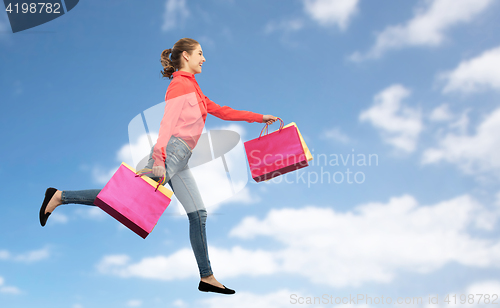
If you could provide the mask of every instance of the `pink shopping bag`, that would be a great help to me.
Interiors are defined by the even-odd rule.
[[[124,225],[140,236],[145,239],[152,231],[162,214],[170,203],[173,192],[163,186],[165,178],[159,183],[144,175],[143,170],[137,172],[130,166],[123,161],[119,168],[98,195],[93,203]]]
[[[250,140],[244,143],[246,153],[253,179],[257,182],[261,182],[298,169],[308,166],[308,161],[304,151],[298,131],[295,125],[284,128],[282,119],[278,118],[280,122],[280,129],[272,133],[266,134],[262,136],[262,132],[269,126],[266,124],[258,138]]]

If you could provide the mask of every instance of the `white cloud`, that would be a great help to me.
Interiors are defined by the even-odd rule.
[[[334,25],[338,26],[341,30],[345,30],[348,26],[350,19],[356,14],[359,0],[338,0],[334,1],[328,0],[303,0],[305,12],[315,21],[324,26],[329,26]]]
[[[16,287],[10,286],[3,286],[1,287],[0,288],[0,293],[13,294],[20,294],[22,293],[20,289]]]
[[[467,93],[478,92],[489,89],[500,90],[500,73],[498,69],[500,66],[500,47],[496,47],[496,48],[488,50],[475,58],[461,62],[454,70],[440,74],[438,78],[447,82],[443,89],[443,93],[458,92]]]
[[[50,252],[48,248],[44,248],[42,249],[36,250],[28,252],[24,254],[22,254],[15,256],[14,260],[20,262],[30,263],[39,261],[45,259],[46,259],[50,256]]]
[[[323,26],[327,27],[332,26],[336,26],[343,31],[347,29],[349,22],[356,13],[359,0],[338,0],[334,1],[328,0],[302,0],[304,8],[304,12],[314,21]],[[267,23],[264,28],[264,33],[270,33],[278,31],[288,33],[300,30],[305,27],[305,21],[301,18],[287,18],[277,21],[278,20],[273,20]]]
[[[453,118],[453,114],[450,112],[448,104],[443,104],[433,109],[429,117],[430,121],[441,122],[445,122],[450,120]]]
[[[5,280],[4,278],[0,276],[0,293],[9,294],[20,294],[22,293],[20,289],[16,287],[10,286],[5,285]]]
[[[199,276],[194,255],[192,249],[184,248],[174,253],[167,257],[163,256],[150,257],[144,258],[140,261],[136,263],[131,263],[130,257],[123,255],[114,255],[106,256],[98,263],[97,267],[98,271],[104,274],[109,274],[124,278],[133,277],[138,277],[150,279],[167,280],[181,279]]]
[[[493,231],[500,212],[487,210],[469,195],[464,195],[432,205],[421,205],[411,196],[392,197],[387,203],[376,202],[363,204],[348,212],[337,212],[330,208],[307,207],[272,210],[262,219],[247,217],[230,231],[230,236],[251,240],[261,236],[277,243],[274,250],[248,249],[238,246],[227,249],[208,246],[212,268],[220,279],[239,277],[274,275],[282,273],[299,275],[315,283],[334,287],[357,286],[367,282],[387,283],[393,281],[400,271],[411,271],[425,274],[439,269],[448,263],[454,262],[463,266],[480,267],[498,267],[500,259],[500,239],[471,236],[469,229],[481,229],[487,232]],[[168,256],[145,257],[134,264],[127,255],[105,256],[97,266],[99,272],[122,277],[139,277],[148,279],[169,280],[199,277],[192,249],[184,248]]]
[[[496,280],[489,280],[485,281],[481,281],[470,285],[467,289],[468,294],[477,294],[481,293],[486,294],[499,294],[500,292],[500,281]]]
[[[321,138],[325,139],[329,139],[343,143],[348,143],[350,140],[350,138],[342,132],[341,132],[339,128],[335,127],[324,131],[321,136]]]
[[[500,294],[500,281],[494,280],[489,280],[487,281],[483,281],[474,283],[467,287],[466,292],[468,292],[464,294],[491,294],[490,295],[496,294]],[[481,304],[474,306],[477,307],[490,307],[491,305],[491,301],[489,305],[484,303],[485,298],[484,295],[482,299]],[[470,304],[467,303],[467,305],[462,305],[470,307]],[[492,300],[493,302],[493,298],[489,298]]]
[[[140,300],[130,300],[127,302],[127,306],[132,307],[138,307],[142,306],[142,301]]]
[[[383,141],[397,148],[411,153],[415,150],[418,137],[423,128],[420,110],[408,107],[402,105],[401,101],[410,95],[410,91],[401,85],[395,84],[383,90],[374,97],[374,103],[372,107],[366,110],[362,111],[359,117],[359,121],[368,121],[380,131]]]
[[[500,292],[500,281],[494,280],[487,280],[473,283],[465,288],[465,290],[455,291],[451,291],[439,296],[439,301],[442,305],[427,305],[428,308],[432,307],[441,308],[447,307],[462,308],[471,307],[484,308],[491,307],[491,306],[495,299],[494,294],[498,295]],[[460,304],[464,297],[466,301],[464,304]],[[448,303],[443,302],[448,295]],[[456,297],[452,296],[456,293]],[[472,295],[470,299],[468,295]],[[466,302],[468,301],[474,302],[472,303]],[[487,303],[484,303],[486,299]]]
[[[27,263],[31,263],[39,261],[46,259],[50,257],[50,252],[48,247],[46,247],[41,249],[35,250],[20,254],[13,254],[10,252],[6,250],[0,250],[0,260],[12,261],[19,262]]]
[[[230,249],[216,248],[209,248],[210,258],[212,266],[217,271],[217,277],[224,278],[243,276],[257,276],[273,274],[280,267],[279,262],[280,256],[275,255],[273,251],[266,251],[261,249],[251,250],[246,249],[239,246],[235,246]]]
[[[6,250],[0,250],[0,260],[8,260],[10,257],[10,253]]]
[[[466,133],[469,127],[470,120],[469,119],[468,113],[472,110],[471,108],[467,108],[458,116],[454,117],[455,120],[453,122],[449,123],[449,128],[457,130],[459,133],[464,134]]]
[[[406,23],[388,27],[376,36],[376,43],[369,51],[364,54],[356,52],[349,57],[354,61],[360,61],[371,58],[378,58],[387,51],[393,49],[397,49],[410,46],[437,46],[442,44],[445,39],[445,32],[457,24],[469,22],[477,17],[495,1],[491,0],[427,0],[421,2],[420,7],[416,9],[414,17]]]
[[[106,256],[98,263],[97,268],[99,272],[124,278],[133,277],[168,281],[193,277],[199,277],[197,265],[193,252],[191,248],[184,248],[168,256],[164,256],[146,257],[136,263],[132,263],[129,257],[125,255],[114,255]],[[217,271],[217,277],[221,278],[234,277],[244,275],[256,276],[274,273],[275,269],[278,265],[272,252],[268,252],[260,250],[253,251],[236,246],[229,249],[217,248],[209,245],[209,251],[210,261],[213,269]]]
[[[424,151],[422,159],[422,164],[429,164],[444,161],[457,165],[461,170],[467,174],[492,174],[500,175],[500,161],[498,158],[498,150],[500,147],[500,116],[500,107],[488,115],[483,120],[476,129],[475,134],[470,135],[463,133],[449,133],[439,141],[437,147],[428,149]],[[469,122],[465,117],[465,124]]]
[[[181,299],[176,299],[178,300],[173,301],[172,305],[176,307],[187,307],[187,303]]]
[[[248,187],[246,187],[234,195],[230,198],[224,201],[222,204],[227,203],[233,203],[252,204],[262,201],[258,194],[252,193]]]
[[[140,139],[137,144],[124,144],[118,151],[116,155],[116,159],[120,162],[124,162],[135,168],[134,161],[132,157],[132,150],[133,150],[137,147],[145,147],[150,149],[151,147],[148,141],[147,140],[147,136],[145,135]]]
[[[97,267],[99,271],[103,273],[107,273],[112,270],[112,267],[117,266],[122,266],[128,263],[130,259],[127,255],[113,255],[109,256],[105,256],[98,265]]]
[[[165,4],[164,21],[162,28],[163,31],[168,31],[175,28],[180,24],[184,22],[184,21],[190,14],[190,13],[186,6],[186,0],[167,0]]]
[[[69,220],[67,216],[63,214],[57,212],[53,212],[50,216],[50,218],[51,224],[56,223],[66,224],[68,221]]]
[[[370,203],[359,206],[352,212],[338,213],[329,208],[306,207],[301,209],[291,209],[273,210],[262,220],[252,217],[245,218],[241,224],[233,229],[230,234],[242,238],[253,238],[259,236],[269,237],[286,246],[282,251],[274,251],[274,255],[280,260],[276,272],[294,273],[308,278],[311,282],[329,285],[335,287],[358,286],[366,282],[390,282],[395,278],[399,270],[427,273],[438,269],[448,262],[456,262],[463,265],[480,267],[497,266],[500,255],[500,241],[472,238],[467,232],[469,226],[491,230],[498,217],[485,210],[480,204],[467,195],[462,196],[430,206],[420,206],[412,196],[405,195],[400,197],[391,198],[387,204],[379,203]]]

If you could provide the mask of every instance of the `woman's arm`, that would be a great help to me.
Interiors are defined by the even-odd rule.
[[[226,106],[221,106],[212,101],[206,96],[205,97],[207,104],[207,112],[221,119],[229,121],[246,121],[250,123],[254,122],[263,123],[264,116],[263,114],[255,113],[250,111],[236,110],[230,107]]]

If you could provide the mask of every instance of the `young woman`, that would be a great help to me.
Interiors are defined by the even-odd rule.
[[[236,110],[226,106],[220,106],[204,96],[194,76],[202,72],[202,65],[206,61],[200,44],[195,40],[188,38],[183,38],[176,42],[172,48],[164,50],[161,55],[161,62],[164,68],[162,72],[163,76],[172,79],[168,87],[165,99],[166,103],[163,117],[161,123],[157,142],[152,148],[146,168],[151,168],[154,175],[152,178],[157,181],[164,175],[176,196],[185,209],[189,219],[190,229],[190,241],[198,266],[201,278],[198,289],[205,292],[214,292],[226,294],[235,294],[234,290],[227,288],[215,279],[209,261],[205,226],[207,213],[195,181],[188,167],[188,161],[191,156],[204,127],[207,113],[211,114],[224,120],[242,121],[272,124],[278,119],[271,115],[265,115],[247,111]],[[61,191],[51,187],[47,189],[39,214],[41,226],[44,226],[49,216],[58,205],[71,203],[92,205],[101,189],[94,189],[74,191]]]

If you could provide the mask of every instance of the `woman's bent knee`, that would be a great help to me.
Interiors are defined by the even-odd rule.
[[[206,209],[201,209],[196,211],[188,213],[187,214],[190,221],[195,219],[197,220],[206,221],[207,216],[207,212]]]

